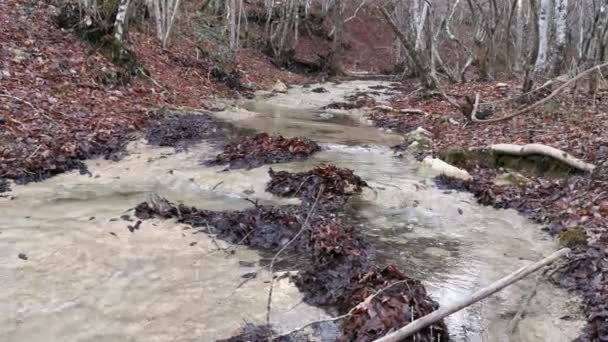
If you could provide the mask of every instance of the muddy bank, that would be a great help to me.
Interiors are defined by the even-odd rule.
[[[245,137],[234,143],[231,143],[225,146],[223,151],[214,158],[205,162],[206,165],[228,165],[228,169],[250,169],[258,167],[265,164],[273,164],[305,159],[314,153],[320,151],[320,146],[315,142],[306,138],[284,138],[282,135],[272,136],[265,133],[261,133],[250,137]]]
[[[351,179],[358,179],[352,173],[330,166],[324,166],[309,176],[313,181],[301,192],[288,192],[283,195],[303,198],[303,206],[283,206],[279,207],[259,206],[242,211],[214,212],[181,205],[175,206],[159,198],[140,204],[136,210],[137,216],[142,219],[158,216],[165,218],[176,218],[179,222],[188,224],[202,232],[213,233],[219,238],[235,243],[274,252],[288,244],[288,252],[303,256],[307,261],[292,279],[304,294],[305,303],[336,308],[339,314],[345,314],[367,298],[370,302],[356,310],[341,323],[341,341],[371,341],[407,323],[415,317],[420,317],[437,309],[439,305],[429,297],[422,283],[407,276],[392,265],[384,267],[377,265],[374,249],[363,237],[347,216],[336,210],[339,206],[331,202],[335,200],[343,204],[342,199],[361,192],[361,182],[355,182],[356,186],[350,192],[346,191],[348,183],[336,178],[338,174],[346,175]],[[411,340],[424,341],[448,340],[446,323],[440,322],[414,335]],[[302,183],[301,179],[306,176],[299,174],[282,173],[283,182]],[[315,200],[311,205],[309,192],[315,188],[314,184],[318,185]],[[245,334],[257,336],[265,329],[249,330]],[[391,285],[389,289],[370,299],[371,295]],[[324,191],[325,185],[329,185],[327,195]]]

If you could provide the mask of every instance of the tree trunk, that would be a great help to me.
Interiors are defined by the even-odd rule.
[[[535,62],[538,58],[539,46],[539,37],[540,33],[539,32],[538,9],[536,0],[530,0],[530,25],[532,29],[531,37],[533,40],[529,55],[529,60],[527,60],[524,68],[525,70],[525,78],[522,91],[523,93],[527,93],[531,91],[534,84],[535,76]]]
[[[538,27],[539,37],[538,52],[537,59],[535,65],[535,73],[540,73],[546,70],[549,46],[550,25],[549,20],[551,0],[541,0],[540,9],[540,13],[538,19]]]
[[[563,64],[566,45],[567,31],[568,0],[555,0],[555,49],[552,54],[552,73],[555,77],[559,75]]]
[[[120,0],[114,26],[114,37],[117,42],[123,43],[124,37],[126,33],[127,21],[127,17],[128,19],[127,13],[130,2],[130,0]]]

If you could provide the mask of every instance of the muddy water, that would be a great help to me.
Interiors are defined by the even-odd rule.
[[[268,274],[262,272],[257,278],[244,282],[244,275],[258,269],[263,255],[243,247],[230,246],[201,234],[195,234],[175,222],[147,221],[132,233],[126,226],[135,224],[122,219],[151,190],[175,201],[215,210],[240,209],[250,206],[247,198],[275,204],[291,203],[264,192],[268,167],[245,171],[220,172],[222,167],[200,167],[200,160],[210,157],[218,150],[203,143],[181,153],[136,142],[130,146],[131,155],[119,162],[96,160],[89,162],[92,177],[66,173],[41,183],[13,187],[13,200],[0,197],[0,285],[0,341],[173,341],[207,341],[231,335],[244,322],[262,322],[265,312]],[[351,82],[338,85],[324,84],[330,93],[311,93],[310,89],[296,88],[285,94],[241,103],[217,115],[247,127],[291,136],[303,134],[323,143],[324,150],[307,161],[273,166],[277,169],[300,171],[325,161],[353,169],[373,187],[351,203],[349,210],[386,260],[400,264],[407,271],[425,282],[434,299],[445,305],[554,250],[557,246],[536,227],[512,211],[500,211],[479,206],[470,195],[440,191],[430,182],[430,173],[411,159],[396,160],[387,146],[399,142],[401,137],[367,127],[363,111],[324,111],[320,108],[351,93],[382,84],[377,82]],[[542,282],[515,334],[507,331],[508,324],[536,282],[532,278],[449,318],[448,322],[455,341],[568,341],[577,335],[581,324],[574,300],[564,291]],[[280,281],[274,296],[272,320],[284,331],[328,315],[320,310],[301,303],[301,295],[288,281]],[[18,253],[26,253],[28,260],[18,259]]]

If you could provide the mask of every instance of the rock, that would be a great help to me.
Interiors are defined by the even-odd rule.
[[[432,133],[421,127],[419,127],[415,130],[410,132],[405,135],[405,142],[408,146],[407,150],[413,153],[417,153],[427,151],[430,149],[432,142]]]
[[[506,83],[497,83],[496,86],[496,88],[507,88],[510,86]]]
[[[273,85],[272,91],[276,93],[286,93],[288,90],[288,88],[286,84],[279,80],[277,80],[277,81],[274,86]]]
[[[204,103],[205,107],[210,111],[215,112],[219,112],[223,111],[227,109],[227,105],[225,103],[214,101],[208,101]]]
[[[315,88],[311,90],[311,92],[320,93],[327,93],[329,92],[326,88],[320,87],[316,88]]]
[[[516,172],[508,172],[496,176],[494,183],[497,185],[510,185],[523,186],[529,182],[531,180],[521,174]]]
[[[452,177],[461,179],[468,180],[472,178],[466,170],[460,169],[443,161],[443,160],[429,156],[426,156],[422,162],[424,164],[429,166],[432,170],[436,171],[441,174]]]

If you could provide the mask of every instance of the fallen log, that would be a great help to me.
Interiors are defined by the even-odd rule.
[[[375,342],[399,342],[412,335],[422,329],[442,319],[451,314],[461,310],[509,286],[566,255],[570,252],[570,248],[563,248],[540,261],[531,265],[526,266],[499,280],[488,286],[477,291],[469,296],[451,304],[440,308],[440,309],[418,319],[394,332],[383,337],[375,340]]]
[[[498,153],[518,156],[539,155],[547,156],[562,162],[574,168],[587,172],[591,172],[595,167],[595,165],[585,162],[561,150],[542,144],[528,144],[524,145],[510,144],[495,144],[489,146],[489,150]]]

